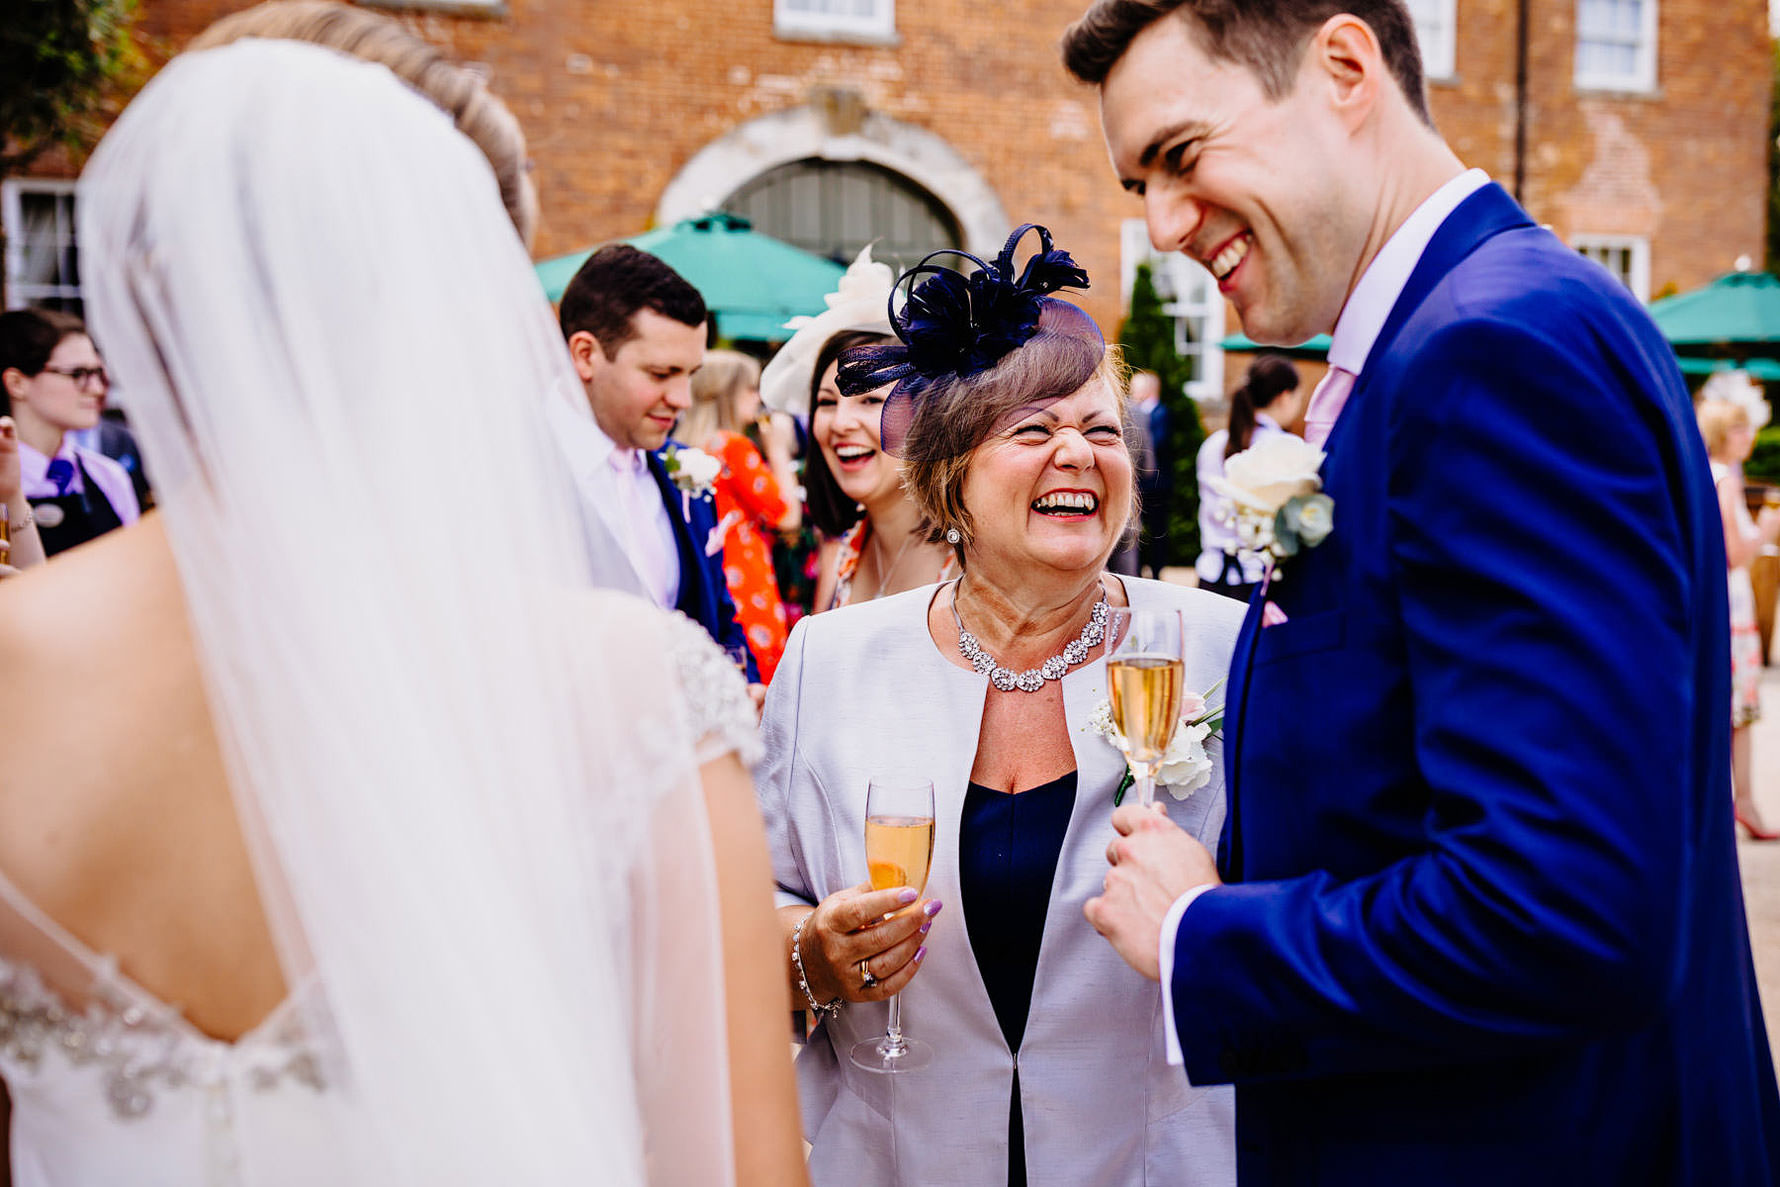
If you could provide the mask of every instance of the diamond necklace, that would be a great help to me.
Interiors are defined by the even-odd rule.
[[[1046,660],[1040,667],[1017,673],[1002,666],[982,648],[976,637],[964,627],[958,607],[958,595],[961,590],[961,576],[954,584],[952,607],[959,634],[959,652],[977,673],[987,675],[997,690],[1035,692],[1041,689],[1047,680],[1060,680],[1070,668],[1085,661],[1089,650],[1103,641],[1108,613],[1108,607],[1104,585],[1081,634],[1065,646],[1062,652]]]

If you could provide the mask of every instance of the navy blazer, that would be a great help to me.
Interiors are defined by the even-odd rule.
[[[1497,185],[1474,193],[1439,229],[1384,326],[1328,443],[1324,486],[1335,502],[1333,535],[1290,562],[1270,592],[1288,621],[1262,628],[1257,596],[1238,641],[1228,693],[1228,816],[1219,855],[1229,886],[1205,894],[1183,914],[1171,987],[1188,1074],[1194,1083],[1237,1083],[1240,1181],[1249,1184],[1775,1184],[1780,1105],[1751,963],[1730,813],[1730,682],[1723,528],[1690,400],[1669,347],[1624,287],[1532,222]]]
[[[714,498],[709,492],[688,498],[673,481],[664,466],[665,450],[648,454],[648,464],[672,523],[679,555],[680,585],[676,609],[701,625],[728,654],[744,660],[746,677],[751,684],[760,682],[758,668],[737,617],[724,572],[722,549],[711,555],[706,548],[717,525]]]

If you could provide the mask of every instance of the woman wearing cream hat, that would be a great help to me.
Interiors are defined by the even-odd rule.
[[[804,480],[810,519],[824,536],[814,609],[818,612],[933,583],[957,575],[952,550],[939,540],[905,491],[900,463],[881,449],[879,415],[890,386],[856,396],[843,396],[834,382],[840,354],[853,346],[891,341],[887,302],[895,279],[890,267],[873,261],[867,245],[846,272],[823,313],[804,321],[761,374],[761,395],[767,407],[792,414],[808,424],[814,448],[808,450]]]

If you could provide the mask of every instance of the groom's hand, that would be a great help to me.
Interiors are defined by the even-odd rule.
[[[1159,980],[1159,950],[1163,920],[1179,895],[1197,886],[1221,884],[1213,857],[1198,841],[1170,821],[1163,810],[1128,805],[1117,810],[1111,819],[1120,836],[1108,846],[1107,857],[1111,867],[1105,877],[1103,894],[1086,902],[1084,912],[1091,925],[1111,942],[1118,954],[1139,973],[1152,980]]]

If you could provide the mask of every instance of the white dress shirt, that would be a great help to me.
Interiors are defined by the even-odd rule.
[[[1490,181],[1482,169],[1471,169],[1447,181],[1417,207],[1374,257],[1346,302],[1335,326],[1328,355],[1329,364],[1359,376],[1384,325],[1436,232],[1462,202]],[[1168,1060],[1175,1065],[1183,1063],[1170,987],[1177,930],[1187,907],[1201,895],[1217,888],[1207,884],[1188,889],[1176,900],[1165,917],[1160,937],[1159,966]]]

